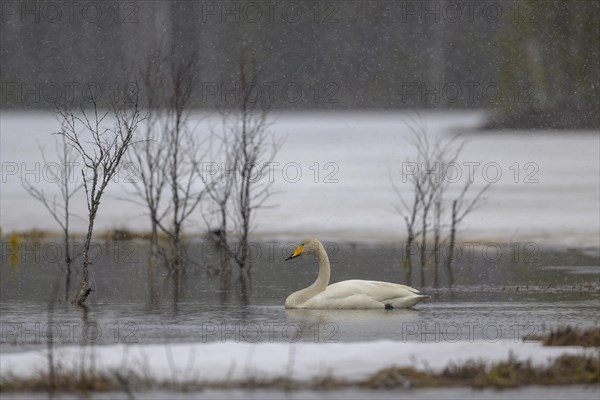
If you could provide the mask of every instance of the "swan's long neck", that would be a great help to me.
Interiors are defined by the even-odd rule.
[[[318,250],[316,257],[319,265],[319,273],[317,278],[313,284],[308,288],[313,287],[318,290],[317,294],[318,293],[325,290],[329,284],[330,278],[330,265],[327,253],[321,243],[319,243]]]
[[[291,308],[295,308],[326,289],[329,283],[330,277],[330,265],[327,253],[321,243],[319,244],[316,256],[319,266],[319,273],[317,278],[313,284],[302,290],[295,292],[286,299],[286,307]]]

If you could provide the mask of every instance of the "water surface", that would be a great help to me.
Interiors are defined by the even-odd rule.
[[[513,339],[517,341],[527,334],[546,332],[553,327],[566,325],[597,326],[600,307],[600,268],[597,257],[575,249],[539,249],[534,259],[513,257],[508,246],[504,248],[506,256],[494,262],[481,257],[459,259],[454,266],[456,285],[449,289],[443,270],[438,288],[432,287],[432,270],[428,268],[424,287],[419,284],[419,274],[413,273],[412,284],[433,297],[409,310],[287,310],[282,306],[287,295],[312,283],[317,273],[316,263],[310,259],[286,262],[279,255],[287,251],[288,243],[261,245],[248,275],[235,273],[225,282],[218,268],[219,260],[200,242],[193,243],[189,250],[190,260],[197,260],[178,273],[160,266],[153,275],[147,263],[147,246],[141,242],[123,242],[98,243],[104,249],[94,261],[92,279],[94,290],[87,311],[72,307],[64,299],[64,275],[59,263],[45,262],[43,258],[25,257],[16,266],[4,261],[0,270],[0,310],[2,329],[1,351],[18,351],[47,345],[49,336],[56,344],[164,343],[221,341],[225,342],[306,341],[323,342],[384,340],[433,342]],[[332,282],[352,278],[403,282],[404,278],[398,261],[401,250],[397,246],[325,241],[332,260]],[[135,249],[132,257],[113,257],[118,248]],[[73,273],[72,282],[77,282],[79,273]]]

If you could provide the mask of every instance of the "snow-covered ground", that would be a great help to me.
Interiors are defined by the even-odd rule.
[[[491,361],[506,360],[511,352],[520,360],[530,359],[536,364],[544,364],[550,359],[566,353],[573,354],[583,353],[584,349],[573,347],[545,347],[538,343],[517,342],[512,340],[482,341],[425,343],[388,341],[345,343],[216,343],[153,345],[116,345],[85,347],[71,346],[55,348],[54,358],[64,368],[80,371],[82,361],[85,368],[92,368],[97,371],[110,370],[132,370],[142,375],[159,380],[186,381],[194,380],[218,382],[224,382],[255,378],[259,379],[286,377],[299,381],[304,381],[325,376],[354,380],[364,378],[377,371],[390,366],[425,368],[438,370],[452,362],[460,363],[469,359]],[[19,377],[26,377],[47,369],[47,352],[42,350],[14,353],[3,353],[0,359],[0,369],[2,376],[9,374]]]
[[[415,155],[407,140],[409,133],[406,123],[416,119],[413,113],[337,112],[273,114],[272,130],[277,138],[285,140],[270,170],[276,193],[269,203],[278,207],[260,210],[256,220],[256,233],[264,237],[297,238],[312,234],[326,239],[375,240],[396,240],[404,236],[403,221],[391,209],[398,199],[390,183],[390,170],[403,193],[410,195],[408,186],[402,184],[402,163]],[[481,112],[423,112],[422,116],[431,135],[465,133],[470,139],[455,169],[465,178],[474,167],[474,191],[490,182],[487,204],[464,220],[462,238],[503,241],[533,240],[539,243],[597,246],[600,239],[600,136],[595,132],[473,132],[472,128],[482,123],[484,116]],[[49,169],[41,161],[37,142],[44,146],[49,157],[54,150],[52,132],[60,128],[52,113],[2,112],[0,117],[2,172],[1,208],[0,215],[3,232],[36,228],[56,230],[57,226],[43,207],[25,193],[21,185],[24,180],[35,182],[50,193],[56,188],[47,180]],[[141,207],[123,199],[131,198],[130,172],[122,171],[104,199],[97,220],[96,229],[128,228],[145,230],[149,225]],[[199,211],[188,226],[189,231],[201,232],[206,228]],[[210,126],[218,126],[219,116],[199,122],[200,134],[206,134]],[[85,200],[80,198],[74,201],[76,214],[85,215]],[[84,231],[84,220],[73,219],[75,230]],[[450,194],[459,190],[459,184],[450,185]]]

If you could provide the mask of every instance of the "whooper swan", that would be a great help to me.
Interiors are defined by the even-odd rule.
[[[319,264],[319,273],[315,282],[307,288],[295,292],[288,296],[285,302],[285,308],[308,309],[379,309],[408,308],[430,297],[420,294],[418,290],[408,286],[386,282],[361,280],[347,280],[329,285],[330,275],[330,266],[328,256],[321,242],[315,238],[309,237],[300,243],[288,260],[302,255],[309,254],[316,256]]]

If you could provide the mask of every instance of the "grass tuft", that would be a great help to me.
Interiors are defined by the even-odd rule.
[[[493,388],[500,389],[513,388],[528,385],[542,385],[546,386],[582,384],[587,385],[600,383],[600,361],[597,354],[577,355],[563,355],[544,366],[536,366],[529,360],[519,360],[512,353],[507,360],[491,364],[482,361],[469,360],[462,364],[451,364],[440,372],[424,371],[411,368],[387,368],[376,373],[360,383],[360,386],[376,389],[417,387],[421,388],[430,387],[442,387],[463,386],[478,388]]]
[[[523,338],[526,340],[542,341],[545,346],[571,346],[594,347],[600,347],[600,327],[580,328],[576,327],[566,326],[553,329],[548,334],[542,335],[529,335]]]

